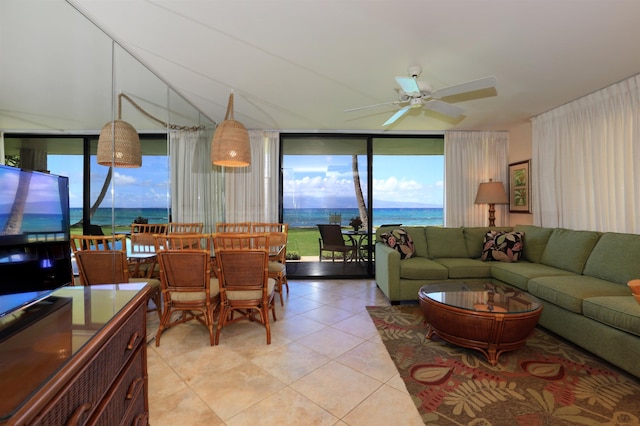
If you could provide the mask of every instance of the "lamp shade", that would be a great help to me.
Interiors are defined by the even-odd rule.
[[[98,140],[97,155],[97,161],[100,165],[124,168],[130,168],[141,167],[142,163],[140,142],[139,137],[134,127],[122,120],[119,119],[108,123],[103,126]]]
[[[481,183],[478,188],[478,190],[475,201],[475,204],[508,204],[509,202],[502,182],[493,182],[491,179],[489,182]]]
[[[245,167],[250,165],[251,161],[251,151],[248,131],[241,123],[233,119],[233,94],[231,92],[225,119],[216,129],[212,140],[211,151],[211,164],[228,167]]]

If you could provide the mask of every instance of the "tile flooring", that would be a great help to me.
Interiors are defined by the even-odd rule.
[[[277,321],[272,323],[272,343],[268,346],[263,326],[242,321],[222,329],[219,346],[210,347],[207,329],[198,323],[182,324],[164,332],[159,348],[153,342],[148,345],[150,424],[155,425],[369,425],[424,425],[365,308],[372,305],[389,305],[373,280],[290,280],[290,292],[282,308],[277,300]]]

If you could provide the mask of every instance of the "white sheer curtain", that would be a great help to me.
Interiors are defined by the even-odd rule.
[[[542,226],[603,231],[640,233],[640,174],[634,170],[640,163],[640,74],[543,114],[532,119],[532,206],[535,224]]]
[[[258,130],[249,130],[251,149],[251,165],[246,168],[225,168],[225,222],[231,222],[278,222],[279,182],[279,132]]]
[[[478,205],[474,204],[477,191],[480,183],[487,182],[491,179],[495,182],[502,182],[506,192],[508,184],[508,133],[499,131],[450,131],[445,133],[445,226],[451,227],[466,226],[488,226],[489,208],[486,204]],[[496,205],[496,226],[507,226],[508,205]]]
[[[204,233],[215,232],[215,223],[223,219],[223,202],[222,198],[223,176],[220,172],[218,167],[213,167],[210,160],[210,145],[214,130],[203,130],[199,131],[179,131],[170,133],[170,143],[169,147],[171,192],[172,222],[204,222]]]

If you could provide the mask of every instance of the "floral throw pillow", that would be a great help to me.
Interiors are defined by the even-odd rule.
[[[415,254],[415,250],[412,238],[404,229],[400,228],[392,230],[394,231],[381,234],[381,238],[386,245],[394,249],[400,253],[401,259],[406,259],[410,258]]]
[[[492,261],[492,260],[504,262],[518,262],[522,256],[523,246],[523,233],[519,232],[490,231],[485,234],[482,256],[482,261]]]

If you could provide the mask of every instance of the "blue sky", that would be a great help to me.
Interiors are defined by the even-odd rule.
[[[112,198],[116,207],[135,208],[164,208],[168,206],[169,181],[167,156],[143,156],[143,168],[115,168],[113,176],[113,184],[118,189],[114,192],[110,191],[106,196],[104,203],[110,207]],[[51,173],[69,177],[70,195],[70,208],[82,207],[82,156],[78,155],[74,156],[65,155],[61,156],[49,155],[48,160],[48,167]],[[91,166],[92,174],[92,188],[91,199],[94,200],[98,195],[107,172],[108,168],[97,164],[95,155]]]
[[[441,207],[443,203],[443,191],[444,163],[443,156],[375,156],[374,161],[374,200],[389,203],[402,203],[406,207]],[[299,196],[341,199],[347,197],[355,199],[350,155],[323,156],[314,156],[285,156],[285,183],[284,190],[285,200],[293,195]],[[106,195],[105,204],[110,205],[113,198],[115,207],[141,208],[139,207],[163,208],[168,206],[169,181],[167,158],[162,156],[143,156],[143,168],[114,168],[113,182],[117,190]],[[48,160],[49,170],[53,173],[69,177],[70,191],[70,204],[72,208],[82,206],[82,156],[61,156],[49,155]],[[108,168],[96,164],[94,155],[92,159],[92,200],[97,197]],[[359,166],[363,191],[366,195],[366,167],[362,156]]]
[[[373,183],[374,207],[376,202],[411,204],[404,207],[423,207],[425,206],[442,207],[443,200],[444,156],[375,156],[373,165],[374,173]],[[316,156],[286,156],[284,162],[284,172],[285,182],[284,186],[285,208],[289,198],[302,196],[339,199],[355,197],[354,192],[351,159],[350,155]],[[366,197],[366,170],[365,157],[359,159],[359,170],[363,192]]]

